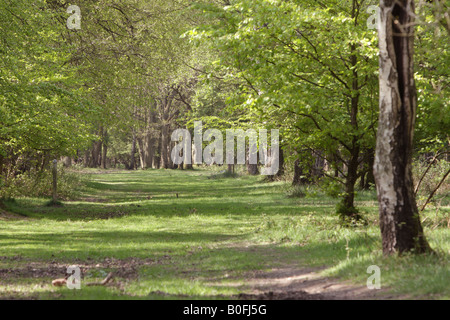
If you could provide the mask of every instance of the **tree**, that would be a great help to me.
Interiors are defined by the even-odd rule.
[[[62,39],[66,31],[66,25],[60,22],[61,12],[56,12],[49,7],[47,1],[39,0],[32,3],[23,0],[11,1],[0,1],[0,80],[0,180],[0,184],[4,183],[2,169],[7,167],[12,176],[27,170],[36,162],[36,168],[43,169],[48,163],[50,154],[72,155],[91,138],[89,123],[85,120],[94,118],[97,110],[83,97],[87,92],[83,87],[83,77],[77,77],[78,68],[70,63],[73,47]]]
[[[243,105],[247,110],[252,110],[258,118],[253,121],[281,129],[283,138],[293,150],[307,149],[322,160],[326,159],[339,173],[339,177],[331,176],[342,184],[344,190],[339,212],[344,219],[360,219],[354,204],[356,182],[368,169],[362,165],[368,158],[367,153],[375,148],[375,133],[377,117],[375,88],[377,84],[376,34],[367,29],[365,7],[370,3],[355,0],[318,2],[314,1],[267,1],[236,0],[227,2],[226,6],[201,4],[200,8],[216,19],[210,25],[191,31],[191,39],[204,39],[227,54],[221,57],[220,63],[230,70],[245,83],[237,94],[245,97]]]
[[[412,174],[412,164],[413,142],[417,105],[417,95],[414,76],[414,23],[415,9],[413,0],[381,0],[379,35],[380,59],[380,114],[374,170],[379,201],[380,220],[383,248],[383,253],[387,255],[412,251],[419,253],[431,251],[423,232],[416,202]]]

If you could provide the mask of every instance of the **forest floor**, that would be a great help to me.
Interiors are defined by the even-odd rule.
[[[335,212],[336,200],[315,188],[305,188],[303,197],[291,197],[291,187],[284,182],[265,183],[262,177],[243,176],[228,178],[216,172],[201,169],[192,171],[151,170],[145,171],[83,171],[89,178],[77,201],[64,201],[61,207],[46,207],[46,199],[22,198],[7,202],[5,208],[0,210],[0,299],[285,299],[308,300],[339,299],[450,299],[450,235],[449,222],[450,208],[447,204],[438,208],[431,207],[422,216],[427,237],[437,254],[432,256],[411,256],[385,258],[381,255],[375,192],[358,193],[357,204],[369,224],[350,228],[341,226]],[[52,286],[52,280],[64,278],[67,267],[73,265],[80,267],[82,275],[81,291]],[[367,268],[374,265],[380,267],[382,290],[368,290],[367,285]],[[83,284],[102,281],[111,272],[114,278],[104,286],[87,286]]]

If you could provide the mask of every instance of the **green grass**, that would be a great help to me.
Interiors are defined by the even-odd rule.
[[[351,228],[341,227],[335,211],[336,200],[321,193],[309,192],[302,198],[291,197],[291,189],[283,182],[265,183],[261,177],[240,176],[226,177],[204,170],[186,171],[154,170],[134,172],[100,172],[90,170],[90,179],[79,201],[66,202],[60,207],[46,207],[46,199],[21,198],[7,204],[8,210],[27,218],[0,220],[0,297],[55,299],[217,299],[233,297],[242,291],[248,274],[256,270],[269,270],[274,267],[290,264],[306,267],[320,267],[324,275],[350,279],[357,285],[365,285],[368,275],[366,271],[369,265],[379,265],[382,270],[382,285],[396,295],[414,298],[450,299],[450,232],[447,225],[450,208],[444,207],[438,212],[431,210],[425,213],[425,232],[432,246],[439,254],[435,256],[388,258],[382,257],[377,215],[376,198],[374,192],[364,192],[358,195],[358,205],[370,225]],[[85,281],[101,280],[108,271],[117,271],[117,266],[105,266],[105,259],[112,259],[126,263],[116,277],[115,285],[107,287],[85,287],[76,291],[51,287],[51,281],[56,278],[55,269],[74,264],[89,266]],[[53,266],[53,274],[44,271]]]

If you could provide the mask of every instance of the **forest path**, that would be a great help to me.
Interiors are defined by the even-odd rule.
[[[328,267],[308,267],[301,264],[289,261],[291,259],[284,259],[276,250],[266,247],[260,247],[250,246],[243,249],[262,256],[268,265],[273,264],[273,266],[264,271],[258,270],[245,275],[245,285],[241,287],[243,292],[239,297],[240,299],[265,300],[378,300],[399,299],[403,297],[393,295],[389,293],[387,288],[383,288],[379,290],[371,290],[364,284],[357,284],[335,278],[325,277],[320,272]]]

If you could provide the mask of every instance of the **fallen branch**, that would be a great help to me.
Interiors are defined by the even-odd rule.
[[[105,279],[103,281],[99,282],[87,283],[86,286],[104,286],[108,284],[112,279],[113,277],[113,273],[109,273]]]

